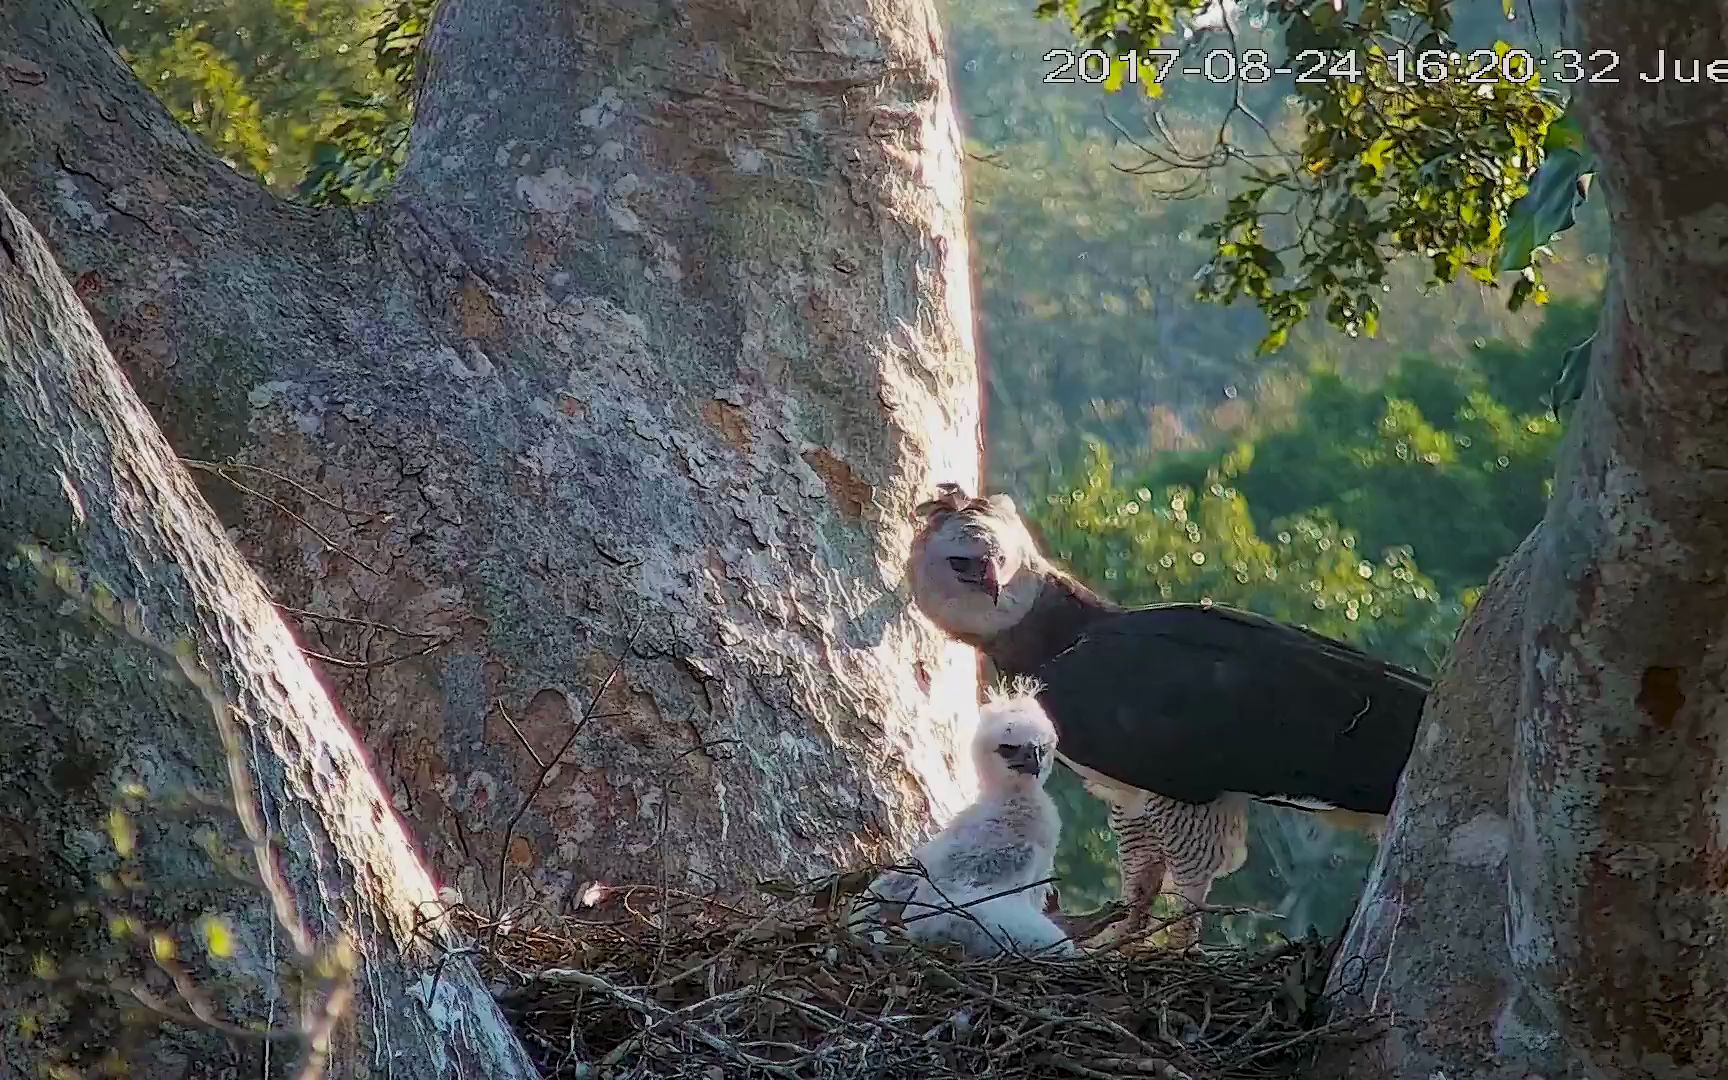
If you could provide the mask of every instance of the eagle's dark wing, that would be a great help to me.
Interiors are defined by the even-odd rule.
[[[1062,755],[1134,788],[1201,803],[1233,791],[1265,798],[1317,799],[1340,809],[1386,814],[1409,753],[1429,686],[1425,678],[1321,635],[1236,609],[1179,603],[1121,612],[1093,622],[1072,646],[1032,672],[1045,686],[1041,699],[1059,731]]]

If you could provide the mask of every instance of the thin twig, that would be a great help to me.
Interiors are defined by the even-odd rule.
[[[450,635],[426,631],[412,631],[374,621],[338,615],[333,613],[318,612],[277,603],[277,609],[286,614],[316,621],[330,622],[384,631],[401,636],[443,640]]]
[[[308,657],[340,668],[366,670],[383,668],[408,660],[424,656],[449,644],[455,637],[444,637],[415,650],[374,660],[362,661],[347,660],[312,650],[303,648],[302,652]]]
[[[302,483],[277,471],[264,467],[243,463],[232,459],[222,462],[213,462],[182,457],[179,461],[186,467],[223,476],[223,470],[232,469],[252,472],[276,480],[289,486],[315,501],[342,514],[370,519],[373,515],[367,512],[343,506]]]
[[[249,1041],[300,1041],[306,1036],[301,1029],[277,1029],[262,1031],[235,1025],[211,1016],[200,1015],[195,1012],[183,1013],[159,999],[141,986],[128,986],[125,991],[138,1005],[160,1018],[192,1030],[207,1029],[229,1037]],[[111,988],[86,984],[82,988],[89,992],[103,992]]]
[[[181,459],[182,463],[191,468],[209,472],[220,477],[236,489],[265,501],[317,537],[327,548],[344,557],[376,576],[383,577],[384,573],[339,544],[319,528],[275,498],[244,483],[227,474],[225,469],[230,467],[191,459]]]
[[[500,701],[498,705],[498,711],[520,744],[530,757],[538,768],[546,771],[549,767],[529,741]]]
[[[676,1027],[734,1062],[782,1076],[796,1077],[794,1072],[776,1064],[747,1054],[736,1046],[700,1028],[689,1025],[662,1007],[646,1002],[614,986],[602,977],[574,969],[549,969],[537,975],[537,981],[554,984],[573,983],[605,994],[624,1006],[656,1023],[663,1023]]]
[[[628,638],[617,659],[559,750],[542,766],[533,784],[508,822],[500,845],[495,879],[494,916],[500,916],[503,911],[505,877],[509,850],[515,829],[547,782],[550,775],[596,714],[596,710],[622,669],[646,623],[645,619],[639,622]]]

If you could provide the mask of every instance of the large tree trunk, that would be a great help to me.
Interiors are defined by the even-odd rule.
[[[1339,948],[1327,989],[1333,1014],[1392,1020],[1377,1040],[1334,1046],[1311,1073],[1318,1080],[1380,1080],[1454,1075],[1475,1080],[1523,1080],[1533,1071],[1549,1080],[1571,1076],[1565,1049],[1552,1037],[1509,967],[1504,926],[1507,913],[1507,862],[1511,839],[1508,787],[1521,681],[1519,638],[1538,540],[1534,533],[1498,570],[1454,642],[1448,665],[1436,684],[1361,902]]]
[[[440,876],[484,907],[506,866],[508,902],[562,903],[583,879],[644,879],[724,889],[902,849],[967,794],[950,761],[955,728],[975,711],[972,664],[910,612],[899,580],[914,505],[936,478],[975,482],[979,451],[958,139],[929,3],[725,5],[444,0],[429,38],[408,167],[390,204],[360,213],[315,213],[276,202],[192,145],[69,0],[23,0],[0,9],[0,180],[47,235],[129,376],[182,456],[241,464],[200,480],[363,735]],[[506,828],[552,756],[574,734],[569,753],[505,845]],[[597,688],[638,630],[614,688],[596,703]]]
[[[0,1058],[22,1074],[97,1075],[116,1062],[138,1077],[285,1076],[310,1053],[324,1053],[331,1077],[414,1076],[534,1077],[536,1073],[467,960],[449,956],[436,893],[407,835],[283,622],[129,387],[39,237],[0,193],[0,746],[0,1046]],[[217,714],[168,651],[183,645],[233,711]],[[256,1023],[278,1034],[334,1035],[323,1048],[244,1035]],[[356,952],[357,979],[329,947],[344,936]],[[231,945],[206,928],[212,915],[229,925]],[[280,863],[252,846],[274,834]],[[322,958],[337,964],[327,979],[313,971]]]
[[[1620,56],[1620,83],[1575,85],[1615,236],[1611,286],[1584,396],[1575,411],[1545,521],[1485,598],[1476,622],[1484,642],[1460,650],[1456,668],[1435,693],[1381,859],[1332,980],[1343,991],[1365,970],[1370,992],[1345,1001],[1354,1010],[1376,1001],[1403,1013],[1409,1029],[1387,1044],[1357,1052],[1354,1076],[1586,1076],[1708,1078],[1728,1072],[1728,697],[1728,345],[1719,329],[1728,313],[1728,143],[1728,97],[1719,83],[1642,82],[1635,73],[1655,70],[1659,49],[1689,65],[1728,56],[1728,4],[1569,0],[1569,46]],[[1437,804],[1427,784],[1469,762],[1482,767]]]

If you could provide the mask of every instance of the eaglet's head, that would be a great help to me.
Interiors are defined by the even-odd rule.
[[[1047,713],[1036,697],[1039,685],[1029,680],[1017,679],[1005,687],[991,688],[981,709],[972,748],[981,791],[987,798],[1040,787],[1054,766],[1057,734]]]
[[[924,521],[912,543],[908,571],[914,603],[940,628],[949,634],[969,638],[989,638],[1013,626],[1030,611],[1042,588],[1047,567],[1012,500],[1006,494],[974,499],[956,484],[940,484],[937,496],[919,505],[915,511]]]

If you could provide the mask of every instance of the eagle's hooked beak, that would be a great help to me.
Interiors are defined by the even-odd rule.
[[[998,603],[1001,591],[1001,583],[998,559],[991,555],[977,556],[950,556],[947,561],[957,579],[968,586],[983,590],[991,596],[993,604]]]

